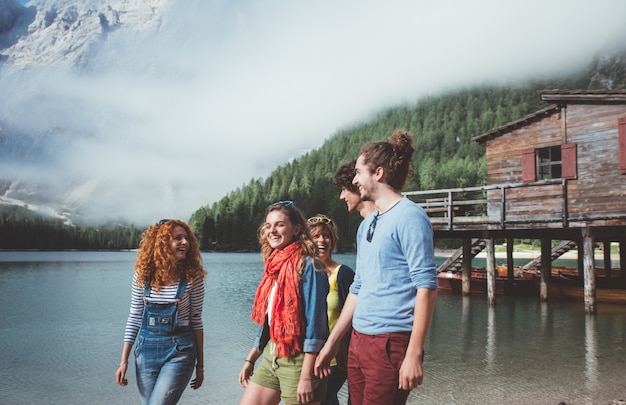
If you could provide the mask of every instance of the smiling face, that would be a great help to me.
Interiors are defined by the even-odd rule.
[[[333,244],[333,240],[330,233],[325,225],[317,226],[310,230],[311,237],[313,241],[316,245],[319,251],[320,259],[324,262],[330,257],[331,253],[334,248]]]
[[[360,155],[356,162],[355,169],[356,173],[353,182],[359,189],[361,199],[364,201],[374,201],[373,193],[376,185],[375,174],[371,172],[369,167],[364,163],[364,156]]]
[[[342,187],[339,199],[346,202],[348,212],[354,212],[359,210],[359,206],[362,202],[360,194],[352,191],[344,187]]]
[[[172,227],[172,239],[170,243],[170,247],[174,256],[177,262],[185,259],[189,248],[189,236],[186,230],[180,225],[175,225],[177,226]]]
[[[301,225],[294,225],[286,214],[281,210],[272,210],[267,214],[264,229],[264,233],[272,249],[282,249],[291,243],[296,240],[301,230]]]

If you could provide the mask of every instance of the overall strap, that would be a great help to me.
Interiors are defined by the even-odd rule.
[[[151,287],[149,282],[144,288],[144,301],[149,298],[151,291]]]
[[[186,277],[182,276],[179,281],[179,283],[177,291],[175,298],[176,300],[180,300],[182,297],[186,288],[187,284],[188,283]],[[151,287],[148,283],[144,288],[144,301],[148,299],[150,295],[151,291]]]
[[[177,301],[181,299],[183,295],[186,288],[188,282],[187,281],[186,277],[184,275],[180,278],[176,297]]]

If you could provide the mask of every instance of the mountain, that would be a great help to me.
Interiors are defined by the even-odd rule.
[[[238,131],[206,133],[197,130],[198,122],[216,120],[212,115],[220,115],[226,129],[239,128],[242,122],[281,121],[281,126],[301,131],[300,124],[279,111],[283,105],[276,103],[276,113],[270,116],[258,114],[249,107],[237,112],[237,106],[247,101],[249,94],[231,94],[229,87],[207,106],[202,97],[181,107],[179,101],[188,97],[188,89],[197,85],[193,76],[200,70],[211,70],[201,91],[210,92],[227,76],[250,81],[252,90],[262,95],[251,103],[266,101],[261,96],[286,83],[270,80],[263,82],[263,74],[274,69],[273,60],[239,77],[212,63],[213,53],[226,58],[240,49],[220,42],[223,37],[236,43],[238,36],[210,36],[214,33],[271,31],[273,41],[285,35],[261,19],[254,27],[236,10],[241,5],[234,2],[216,2],[215,10],[229,9],[228,20],[209,7],[200,9],[207,12],[193,21],[206,31],[189,32],[184,30],[196,6],[205,0],[191,0],[183,5],[193,11],[172,17],[172,9],[184,7],[165,0],[32,0],[24,4],[16,0],[0,0],[0,204],[23,206],[46,215],[84,223],[88,217],[106,220],[144,218],[145,203],[159,200],[166,212],[180,203],[179,192],[197,187],[193,177],[181,185],[190,174],[199,172],[217,185],[222,173],[202,173],[203,168],[186,165],[170,169],[169,179],[144,157],[150,155],[165,162],[171,154],[209,159],[209,151],[193,146],[210,137],[220,156],[217,138],[236,137]],[[624,85],[625,55],[606,52],[590,62],[593,79],[588,86],[616,88]],[[304,61],[299,71],[285,80],[307,81],[309,61]],[[309,96],[295,92],[285,103],[301,103]],[[155,123],[154,115],[166,115],[171,112],[173,120]],[[262,17],[272,12],[280,13],[287,2],[269,8]],[[178,143],[166,143],[153,134],[175,138]],[[356,86],[352,89],[368,93],[367,86]],[[234,105],[232,109],[221,110],[222,103]],[[252,56],[262,51],[245,48]],[[141,132],[139,137],[131,137],[132,131]],[[201,54],[201,59],[189,58],[193,54]],[[154,82],[165,83],[155,90]],[[284,50],[268,48],[277,54]],[[243,149],[246,145],[236,145],[234,149]],[[325,136],[337,129],[328,128]],[[187,123],[192,116],[201,118]],[[335,115],[344,115],[339,107]],[[269,172],[265,166],[258,173]],[[120,165],[120,153],[125,158]],[[308,143],[302,150],[310,150]]]
[[[19,68],[30,68],[54,65],[58,67],[85,68],[93,59],[94,54],[113,32],[120,30],[134,32],[154,31],[160,25],[165,2],[157,0],[152,1],[100,0],[50,0],[32,1],[23,6],[16,0],[0,0],[0,61],[6,65]]]
[[[0,101],[0,205],[22,205],[42,214],[69,219],[80,216],[82,208],[92,203],[93,193],[99,186],[99,179],[82,177],[80,171],[73,173],[66,171],[64,176],[50,175],[55,178],[42,178],[41,173],[29,173],[28,163],[44,164],[60,159],[61,152],[79,137],[88,136],[89,129],[76,133],[61,123],[47,123],[28,125],[29,117],[20,117],[28,107],[19,109],[19,103],[33,103],[25,94],[33,92],[38,101],[45,100],[45,89],[23,89],[30,83],[41,82],[44,86],[65,71],[73,71],[77,78],[98,69],[97,56],[106,49],[108,42],[134,35],[154,35],[159,29],[167,4],[167,0],[79,0],[33,0],[24,5],[16,0],[0,0],[0,77],[4,99]],[[60,101],[51,96],[47,108]],[[10,99],[4,96],[10,93]]]

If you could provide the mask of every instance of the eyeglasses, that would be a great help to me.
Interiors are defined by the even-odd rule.
[[[157,226],[158,227],[163,224],[170,221],[170,219],[160,219],[162,220],[158,221]]]
[[[307,222],[310,224],[322,223],[325,224],[332,224],[333,220],[327,217],[316,216],[308,219]]]
[[[378,214],[374,216],[374,217],[368,228],[366,238],[368,242],[371,242],[377,222]]]

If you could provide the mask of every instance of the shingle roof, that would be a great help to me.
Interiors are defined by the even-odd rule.
[[[523,127],[560,111],[561,106],[568,104],[581,103],[591,103],[608,104],[617,103],[619,104],[626,103],[626,90],[573,90],[547,89],[538,91],[539,94],[544,101],[555,103],[541,110],[482,134],[471,138],[474,141],[476,141],[483,145],[487,141],[508,133],[517,128]]]
[[[548,90],[542,90],[538,92],[544,101],[553,102],[588,102],[592,101],[605,102],[626,102],[626,90],[570,90],[550,89]]]
[[[560,106],[554,104],[520,119],[506,124],[483,134],[470,138],[474,141],[476,141],[482,144],[489,140],[500,136],[517,128],[523,127],[556,113],[560,112]]]

